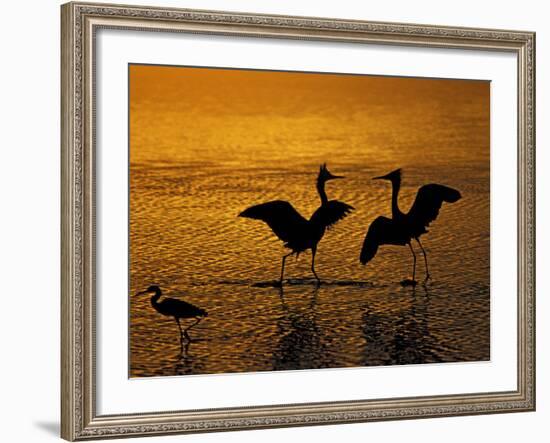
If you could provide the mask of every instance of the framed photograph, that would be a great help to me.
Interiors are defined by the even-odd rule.
[[[62,438],[73,440],[527,411],[535,410],[535,34],[528,32],[97,4],[75,2],[62,5]]]

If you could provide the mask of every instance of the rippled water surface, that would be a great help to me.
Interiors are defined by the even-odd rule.
[[[489,360],[490,356],[489,214],[489,83],[479,82],[132,66],[130,72],[130,374],[134,377]],[[407,212],[420,185],[432,182],[446,184],[461,191],[463,198],[455,204],[446,204],[422,240],[430,261],[432,280],[426,288],[402,287],[399,282],[412,274],[412,256],[407,247],[385,246],[366,267],[357,260],[368,225],[379,215],[390,216],[390,183],[370,179],[400,167],[405,171],[399,206]],[[347,177],[327,184],[328,197],[352,204],[356,210],[324,235],[317,252],[316,271],[324,283],[317,289],[311,276],[309,252],[288,259],[285,274],[288,280],[282,290],[267,284],[278,278],[284,248],[265,223],[236,217],[247,206],[276,199],[289,200],[307,219],[320,204],[315,188],[316,173],[324,161],[333,173]],[[208,311],[208,317],[189,331],[193,341],[182,348],[176,321],[153,310],[148,296],[133,296],[153,283],[159,285],[167,296],[186,300]],[[419,249],[417,272],[422,279],[425,271]]]

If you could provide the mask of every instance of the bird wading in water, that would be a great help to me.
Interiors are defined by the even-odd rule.
[[[428,232],[426,228],[436,219],[443,202],[454,203],[461,198],[460,192],[452,188],[438,184],[428,184],[419,188],[414,202],[408,213],[403,213],[398,206],[398,196],[401,184],[401,169],[397,169],[389,174],[372,178],[378,180],[389,180],[392,185],[392,197],[391,201],[392,219],[380,216],[373,221],[369,228],[363,243],[360,255],[360,263],[365,264],[372,260],[380,245],[408,245],[413,255],[413,269],[412,280],[406,279],[401,282],[402,285],[416,285],[415,275],[416,271],[416,255],[410,241],[415,239],[420,247],[424,257],[426,273],[424,284],[430,277],[426,253],[420,241],[420,236]]]
[[[165,316],[174,317],[180,332],[180,339],[184,336],[190,343],[191,339],[188,334],[188,330],[197,325],[202,319],[208,315],[205,310],[182,300],[171,298],[163,298],[163,300],[158,302],[162,295],[160,287],[156,285],[152,285],[145,290],[136,294],[136,295],[153,294],[150,300],[152,306],[156,311]],[[196,321],[186,328],[182,330],[180,319],[190,319],[194,318]]]
[[[293,254],[297,255],[310,248],[312,253],[311,270],[319,285],[321,282],[315,270],[315,257],[318,243],[322,238],[326,230],[348,215],[355,208],[338,200],[328,200],[325,190],[325,185],[328,180],[345,178],[331,174],[324,163],[320,168],[316,184],[317,191],[321,200],[321,205],[313,214],[309,220],[305,218],[287,201],[277,200],[253,206],[240,213],[239,217],[255,219],[264,221],[291,252],[283,256],[279,284],[282,285],[284,274],[285,261],[287,257]]]

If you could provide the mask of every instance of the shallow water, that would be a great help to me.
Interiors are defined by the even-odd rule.
[[[489,222],[489,83],[475,82],[209,70],[135,67],[131,69],[130,184],[130,373],[132,377],[488,360],[490,356]],[[442,183],[460,190],[463,198],[455,204],[446,204],[422,241],[428,255],[432,279],[426,288],[402,287],[398,282],[412,274],[412,256],[407,247],[384,246],[366,267],[357,260],[368,225],[379,215],[390,216],[390,183],[370,180],[373,176],[387,173],[400,166],[405,170],[399,206],[407,212],[419,186],[429,182]],[[310,271],[310,252],[288,259],[284,275],[288,280],[282,289],[270,284],[279,277],[281,258],[286,251],[265,223],[236,217],[239,212],[254,204],[277,199],[289,200],[307,219],[320,204],[314,185],[320,163],[326,161],[331,172],[347,177],[327,184],[328,197],[353,205],[357,210],[326,233],[317,251],[316,271],[324,283],[317,289]],[[206,309],[210,315],[190,331],[193,341],[182,348],[176,321],[154,311],[147,296],[132,296],[152,284],[158,284],[167,296],[178,297]],[[424,277],[423,258],[418,248],[417,276]]]

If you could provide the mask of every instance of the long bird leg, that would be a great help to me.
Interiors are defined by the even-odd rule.
[[[178,326],[180,333],[180,351],[183,355],[183,348],[184,350],[183,341],[183,332],[181,327],[180,320],[178,317],[175,317],[176,322]]]
[[[427,257],[426,253],[419,239],[417,238],[416,240],[418,243],[421,249],[424,256],[425,265],[426,271],[426,276],[424,282],[426,282],[431,278],[429,272]]]
[[[186,339],[190,342],[192,341],[192,340],[187,331],[198,324],[202,319],[201,317],[197,317],[195,322],[193,323],[185,329],[184,329],[183,333]]]
[[[416,259],[416,255],[412,246],[410,242],[408,244],[411,251],[413,255],[413,270],[412,281],[415,282],[416,282],[415,277]]]
[[[175,317],[176,322],[178,326],[180,333],[180,338],[183,333],[182,328],[180,323],[180,319],[177,317]]]
[[[312,256],[311,269],[314,275],[317,280],[317,284],[320,285],[321,283],[321,281],[316,273],[314,266],[315,261],[316,249],[317,248],[312,248]]]
[[[282,265],[281,270],[280,281],[279,282],[282,287],[284,272],[285,262],[287,257],[291,255],[292,255],[292,251],[291,253],[284,255],[282,259]]]
[[[184,348],[182,343],[182,357],[184,357],[184,358],[188,356],[189,349],[191,342],[189,341],[187,341],[185,345],[185,347]]]

